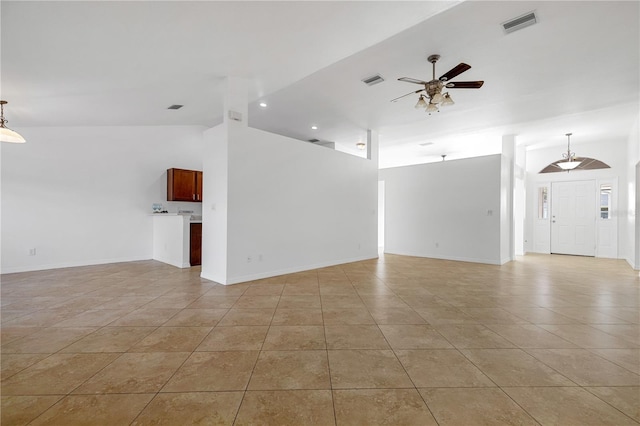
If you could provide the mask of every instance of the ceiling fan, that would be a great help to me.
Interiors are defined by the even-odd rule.
[[[435,76],[435,63],[440,59],[440,55],[433,54],[428,57],[428,61],[432,63],[433,67],[433,79],[429,82],[406,77],[400,78],[397,80],[421,85],[425,87],[394,99],[390,102],[394,102],[407,96],[420,93],[420,96],[415,108],[425,108],[429,115],[433,112],[439,112],[439,106],[444,106],[453,105],[454,102],[448,93],[442,93],[442,89],[480,89],[485,81],[475,81],[451,82],[450,80],[471,68],[469,64],[461,63],[450,70],[437,79]]]

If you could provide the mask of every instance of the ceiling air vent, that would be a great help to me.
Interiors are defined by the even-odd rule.
[[[384,81],[384,79],[381,75],[377,74],[376,75],[363,79],[362,82],[363,82],[369,86],[371,86],[380,83]]]
[[[175,104],[170,106],[166,109],[174,110],[177,110],[183,107],[185,105],[181,105]]]
[[[538,21],[534,12],[530,12],[523,15],[503,23],[502,23],[505,33],[511,33],[534,24]]]

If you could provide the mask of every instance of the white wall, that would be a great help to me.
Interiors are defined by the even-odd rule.
[[[226,283],[227,265],[227,257],[228,177],[228,154],[227,129],[225,125],[221,124],[204,132],[203,137],[204,141],[203,158],[203,181],[202,240],[201,275],[206,278],[221,283]]]
[[[526,208],[526,150],[525,146],[517,146],[515,154],[515,162],[514,175],[515,179],[514,198],[514,255],[525,255],[525,224],[527,215]]]
[[[639,169],[640,155],[640,119],[637,119],[630,131],[627,142],[627,180],[623,182],[625,187],[621,188],[627,194],[628,202],[624,220],[627,228],[626,237],[623,243],[625,248],[626,260],[634,269],[640,269],[640,217],[637,212],[640,205],[640,197],[638,193],[640,189],[638,182],[640,179]]]
[[[378,183],[377,164],[369,160],[251,128],[236,128],[231,132],[228,147],[228,173],[227,260],[228,270],[225,284],[377,257],[377,199]],[[205,212],[209,207],[209,201],[205,196]],[[202,228],[207,227],[208,211]],[[203,268],[203,277],[207,278],[207,269]],[[208,261],[209,253],[203,253]]]
[[[502,141],[501,175],[500,184],[500,264],[502,264],[515,259],[514,235],[515,229],[514,215],[515,171],[516,144],[515,135],[510,134],[502,136]]]
[[[152,258],[179,268],[190,268],[190,215],[157,214],[153,216],[153,247]]]
[[[531,149],[527,151],[527,194],[526,247],[527,252],[549,252],[542,249],[543,244],[536,244],[536,239],[543,238],[539,235],[541,227],[536,233],[536,226],[540,226],[537,220],[537,205],[538,187],[547,186],[550,190],[552,182],[588,180],[595,180],[597,189],[601,183],[617,182],[617,193],[613,193],[614,203],[612,215],[617,223],[617,235],[612,235],[617,242],[617,258],[627,258],[628,235],[629,231],[628,225],[624,219],[624,214],[628,209],[628,195],[623,183],[627,181],[627,140],[620,139],[603,141],[599,143],[583,144],[572,144],[572,149],[577,156],[593,158],[603,161],[612,168],[608,169],[590,170],[539,174],[540,170],[561,157],[563,151],[562,147],[538,149]],[[596,233],[599,233],[598,223]],[[548,245],[549,241],[544,242]]]
[[[152,258],[152,204],[160,202],[174,212],[181,208],[200,212],[200,205],[195,203],[166,203],[166,169],[173,167],[201,170],[202,142],[202,128],[197,126],[115,127],[77,127],[21,128],[21,132],[29,138],[26,144],[2,144],[2,273],[145,259]],[[31,248],[36,248],[36,256],[28,256]]]
[[[496,264],[501,264],[500,237],[501,180],[501,155],[488,156],[379,170],[380,179],[385,181],[385,252],[396,254]]]
[[[379,181],[378,186],[378,248],[384,248],[384,235],[385,231],[384,226],[385,214],[384,216],[385,206],[385,186],[384,181]]]

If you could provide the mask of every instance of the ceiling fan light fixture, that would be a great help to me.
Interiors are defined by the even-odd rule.
[[[443,96],[444,99],[443,100],[441,104],[443,106],[449,106],[455,104],[455,103],[447,92]]]
[[[429,103],[426,109],[426,112],[430,113],[432,112],[436,112],[438,111],[438,107],[433,103]]]
[[[4,106],[8,102],[0,99],[0,142],[17,143],[24,143],[27,141],[20,134],[6,127],[7,120],[5,120],[4,115]]]
[[[391,100],[391,102],[395,102],[402,98],[420,93],[420,97],[415,107],[417,109],[425,106],[423,102],[428,103],[425,110],[430,114],[433,112],[438,112],[441,105],[449,106],[456,104],[447,93],[442,94],[442,90],[451,89],[480,89],[483,85],[485,81],[470,81],[452,82],[450,81],[471,68],[471,66],[465,63],[461,63],[454,67],[438,78],[436,76],[435,66],[440,57],[439,55],[429,55],[428,60],[432,65],[433,72],[431,80],[427,81],[419,79],[403,77],[397,79],[401,81],[422,86],[422,89],[416,90]]]
[[[444,98],[440,92],[436,92],[431,99],[431,103],[435,104],[442,103],[444,100]]]

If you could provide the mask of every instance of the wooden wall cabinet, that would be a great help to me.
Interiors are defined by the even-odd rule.
[[[202,235],[202,223],[190,223],[190,265],[192,266],[201,265],[201,257]]]
[[[173,168],[167,170],[167,201],[181,201],[202,202],[202,172],[198,171]]]

